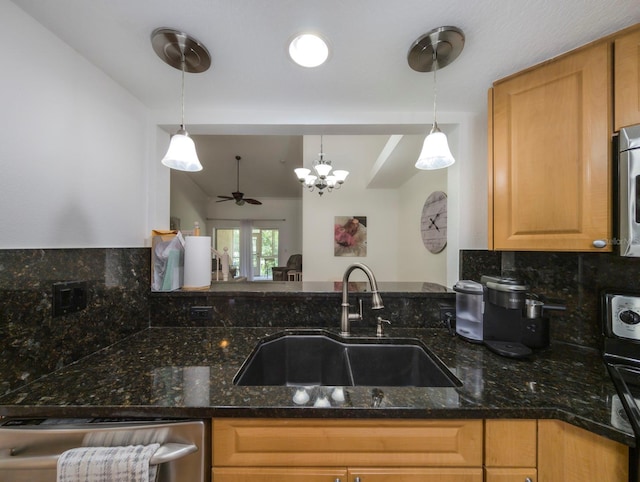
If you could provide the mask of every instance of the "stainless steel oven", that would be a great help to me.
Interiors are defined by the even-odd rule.
[[[210,478],[210,468],[209,427],[208,422],[200,420],[129,420],[96,418],[80,419],[28,418],[11,418],[0,421],[0,482],[55,482],[58,455],[72,448],[86,446],[112,446],[159,443],[160,447],[149,462],[158,465],[157,482],[207,482]]]
[[[629,482],[640,482],[640,414],[640,293],[634,293],[617,291],[603,293],[601,302],[602,310],[604,341],[604,360],[610,375],[616,388],[617,394],[612,404],[612,420],[631,428],[636,438],[636,447],[630,450]]]

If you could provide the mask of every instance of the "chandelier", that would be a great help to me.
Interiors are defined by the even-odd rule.
[[[334,189],[339,189],[345,181],[350,171],[342,170],[333,170],[330,160],[324,160],[323,143],[323,136],[321,136],[321,148],[318,159],[313,162],[314,175],[310,169],[304,168],[297,168],[294,171],[299,181],[310,191],[317,190],[320,196],[324,195],[325,190],[330,192]]]

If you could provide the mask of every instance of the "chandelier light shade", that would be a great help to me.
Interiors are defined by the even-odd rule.
[[[321,151],[319,154],[319,159],[313,162],[313,170],[306,168],[298,168],[294,170],[295,174],[302,185],[310,191],[317,191],[321,197],[325,191],[330,192],[335,189],[339,189],[344,183],[350,171],[342,170],[338,170],[332,171],[332,162],[324,159],[323,144],[323,136],[321,136]]]
[[[415,164],[416,169],[430,170],[448,167],[456,163],[449,148],[446,136],[439,128],[437,122],[437,80],[436,75],[438,68],[442,68],[454,61],[461,52],[464,46],[464,33],[456,27],[439,27],[418,38],[411,47],[408,54],[408,63],[413,70],[420,72],[434,72],[434,90],[433,97],[434,101],[433,126],[425,140],[420,154]]]
[[[197,155],[195,144],[185,128],[184,111],[185,72],[196,73],[204,72],[210,67],[211,57],[206,47],[192,37],[182,32],[168,28],[158,28],[153,31],[151,37],[152,46],[157,55],[167,64],[177,69],[181,70],[182,76],[181,103],[182,113],[180,128],[171,138],[168,150],[161,162],[166,166],[173,169],[190,172],[196,172],[203,169]]]

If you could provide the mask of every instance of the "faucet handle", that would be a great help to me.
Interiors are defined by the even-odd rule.
[[[386,323],[390,325],[392,323],[388,320],[382,318],[381,316],[377,317],[377,324],[376,337],[380,337],[384,336],[383,323]]]

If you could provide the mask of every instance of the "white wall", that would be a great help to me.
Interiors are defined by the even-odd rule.
[[[401,248],[398,244],[398,191],[394,189],[366,189],[367,167],[374,164],[386,140],[383,136],[349,135],[324,136],[325,159],[332,160],[334,169],[345,169],[351,172],[342,188],[320,196],[315,192],[304,191],[303,196],[303,275],[305,281],[340,281],[346,267],[354,262],[362,262],[371,268],[379,281],[396,281],[398,277],[398,259]],[[334,220],[336,216],[367,216],[367,257],[335,257],[333,237]],[[304,165],[308,167],[319,156],[320,136],[305,136],[303,144]],[[353,280],[365,280],[364,275],[358,271],[351,276]]]
[[[169,134],[156,126],[175,122],[175,113],[152,112],[80,55],[7,0],[0,0],[0,23],[7,47],[2,52],[3,74],[0,78],[0,103],[5,121],[0,133],[0,222],[2,226],[1,248],[133,247],[148,245],[150,230],[169,228],[169,170],[158,162],[169,142]],[[303,199],[304,238],[293,224],[281,241],[281,263],[291,254],[302,251],[305,256],[305,279],[338,280],[347,265],[358,259],[372,266],[381,280],[395,280],[410,273],[410,279],[442,282],[440,278],[420,274],[440,272],[441,255],[432,259],[418,240],[419,209],[432,188],[430,177],[423,186],[416,178],[399,190],[364,190],[365,175],[349,162],[366,159],[370,166],[380,149],[350,148],[337,144],[334,149],[326,136],[325,150],[336,165],[353,171],[345,188],[322,197],[305,191]],[[438,112],[442,125],[458,125],[449,140],[458,163],[447,170],[447,190],[449,197],[449,240],[446,252],[446,284],[450,287],[457,278],[458,249],[486,247],[486,119],[479,117],[465,117],[464,113]],[[299,112],[193,112],[193,124],[231,126],[241,130],[243,125],[382,125],[431,124],[431,112],[335,112],[318,115],[301,108]],[[335,215],[366,215],[369,220],[369,250],[367,258],[334,258],[331,232]],[[311,135],[305,143],[305,163],[310,163],[317,155],[320,137]],[[269,218],[295,219],[287,207],[281,206]],[[409,243],[404,235],[405,225],[417,225]],[[209,203],[207,217],[233,218],[235,214],[213,214]],[[245,209],[243,216],[266,217],[265,210],[255,216]]]
[[[194,227],[195,222],[198,222],[201,228],[201,235],[210,235],[210,230],[207,229],[207,212],[208,196],[202,190],[186,173],[179,171],[171,170],[170,179],[171,186],[170,191],[170,213],[171,217],[177,217],[180,221],[180,229],[184,231],[191,231]]]
[[[419,171],[400,188],[400,208],[398,214],[400,229],[398,235],[398,243],[402,247],[398,266],[402,276],[402,281],[426,281],[446,285],[447,253],[448,245],[442,252],[435,254],[427,250],[422,240],[421,231],[421,220],[424,204],[430,194],[434,191],[442,191],[447,193],[447,186],[448,169],[429,171]]]
[[[155,152],[155,129],[144,106],[91,64],[10,2],[2,1],[0,5],[0,28],[7,47],[2,52],[2,74],[0,78],[0,100],[4,122],[0,132],[0,160],[2,167],[0,178],[0,222],[2,229],[0,248],[119,247],[144,246],[157,213],[166,212],[162,201],[156,198],[157,187],[166,184],[167,175],[148,162]]]

